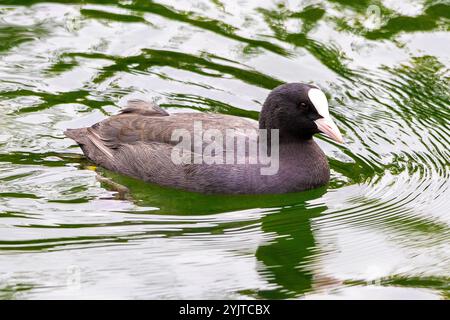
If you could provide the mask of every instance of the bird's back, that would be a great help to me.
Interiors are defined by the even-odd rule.
[[[235,179],[235,183],[228,183],[229,180],[223,181],[217,181],[212,177],[231,177],[226,172],[229,166],[222,167],[214,166],[213,173],[208,165],[194,163],[190,164],[175,164],[172,160],[172,153],[179,141],[172,138],[175,130],[192,134],[194,130],[194,125],[200,126],[203,132],[211,129],[218,130],[225,135],[227,129],[231,128],[243,131],[257,129],[257,122],[249,119],[226,115],[201,113],[181,113],[169,114],[154,104],[138,100],[129,102],[127,107],[118,114],[110,117],[88,128],[70,129],[65,131],[66,136],[76,141],[89,160],[105,168],[146,181],[166,186],[201,192],[219,192],[223,189],[232,189],[230,193],[245,193],[245,182],[236,180],[242,180],[242,173]],[[202,150],[207,145],[203,144]],[[240,169],[245,171],[245,167]]]

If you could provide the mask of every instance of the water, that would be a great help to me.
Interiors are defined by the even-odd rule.
[[[443,299],[450,297],[449,97],[450,3],[442,1],[257,1],[253,0],[149,1],[65,1],[1,0],[0,13],[0,299],[73,298],[199,298],[398,298]],[[332,113],[348,144],[340,146],[321,136],[316,139],[329,157],[333,175],[329,186],[304,193],[270,196],[206,196],[162,188],[92,167],[72,140],[63,137],[64,129],[90,125],[114,113],[131,98],[156,99],[167,111],[192,110],[216,112],[256,118],[268,91],[282,82],[316,82],[328,95]],[[130,194],[121,199],[113,188],[96,180],[97,173],[129,188]]]

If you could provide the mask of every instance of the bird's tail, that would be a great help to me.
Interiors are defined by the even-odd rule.
[[[91,128],[81,128],[79,129],[69,129],[64,132],[66,136],[76,141],[80,147],[87,158],[96,163],[102,164],[105,159],[105,157],[109,159],[113,159],[113,151],[107,147],[97,133]]]
[[[86,137],[88,133],[87,128],[81,128],[79,129],[67,129],[64,133],[66,136],[76,141],[77,143],[81,145],[86,144]]]

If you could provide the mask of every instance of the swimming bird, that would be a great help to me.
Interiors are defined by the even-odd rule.
[[[88,159],[98,165],[110,170],[152,183],[194,192],[221,194],[268,194],[296,192],[323,186],[329,182],[330,174],[328,162],[324,153],[313,139],[313,134],[322,133],[339,143],[343,142],[342,135],[330,116],[327,99],[324,93],[317,86],[301,83],[288,83],[279,86],[272,90],[264,102],[259,118],[259,123],[254,120],[230,115],[194,112],[170,114],[155,104],[141,100],[131,100],[119,114],[110,117],[87,128],[65,130],[66,136],[76,141]],[[217,140],[220,135],[226,136],[229,132],[238,133],[232,138],[233,143],[225,144],[226,137]],[[263,168],[268,168],[267,158],[276,163],[270,172],[263,173]],[[264,140],[262,135],[251,134],[255,132],[269,132]],[[207,150],[210,156],[209,161],[201,158]],[[266,162],[256,159],[265,152]],[[246,142],[239,147],[237,142],[241,137]],[[183,144],[181,149],[179,144],[191,141],[191,145]],[[197,145],[194,139],[202,139]],[[208,132],[209,138],[204,140]],[[196,126],[201,126],[200,132]]]

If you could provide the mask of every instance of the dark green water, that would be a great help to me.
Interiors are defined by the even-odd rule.
[[[450,298],[450,257],[449,124],[450,2],[441,1],[263,1],[247,0],[157,1],[50,1],[0,0],[0,299],[67,298],[257,298]],[[320,136],[316,139],[329,157],[333,177],[329,186],[309,192],[272,196],[212,197],[164,189],[100,170],[96,171],[131,189],[127,200],[119,200],[114,190],[99,182],[78,147],[62,133],[67,128],[87,126],[116,112],[130,98],[156,99],[166,110],[194,109],[256,118],[268,91],[282,82],[314,82],[329,95],[330,109],[348,144],[339,146]]]

